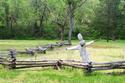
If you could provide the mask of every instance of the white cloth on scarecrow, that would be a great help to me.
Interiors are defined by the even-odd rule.
[[[85,40],[82,39],[82,36],[79,32],[78,37],[79,41],[80,40],[79,44],[77,46],[73,46],[69,48],[65,48],[68,50],[79,50],[80,54],[81,57],[84,63],[87,64],[91,62],[89,56],[88,51],[87,53],[86,46],[87,46],[95,42],[93,41],[92,41],[85,43]]]

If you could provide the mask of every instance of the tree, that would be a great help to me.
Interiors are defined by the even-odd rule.
[[[68,11],[67,12],[69,17],[69,21],[70,27],[68,40],[69,44],[73,44],[71,42],[72,33],[74,28],[74,14],[77,9],[78,8],[82,6],[87,0],[63,0],[65,1],[67,5],[67,9]]]
[[[44,30],[43,26],[44,28],[43,23],[47,17],[47,16],[49,12],[49,10],[47,6],[48,6],[47,3],[47,1],[45,0],[33,0],[32,2],[33,6],[35,19],[34,18],[35,22],[34,20],[34,27],[33,25],[34,30],[33,28],[34,34],[35,35],[38,37],[44,36],[43,35]]]
[[[4,11],[4,7],[3,3],[6,3],[2,0],[0,2],[0,27],[5,27],[4,23],[5,19],[4,21],[5,17],[4,19],[5,12],[4,14],[5,9]]]
[[[52,19],[51,17],[53,23],[57,25],[58,29],[57,27],[59,34],[60,40],[63,41],[64,39],[64,35],[67,24],[67,19],[68,21],[67,16],[68,18],[67,14],[67,11],[65,5],[65,3],[61,1],[59,1],[57,0],[57,4],[56,4],[53,2],[51,2],[51,6],[52,4],[50,11],[51,9],[51,15]],[[53,5],[53,3],[54,3],[54,4]],[[59,4],[60,4],[60,5],[59,6]]]
[[[84,38],[89,38],[87,39],[95,38],[93,39],[98,38],[107,39],[108,42],[111,38],[112,40],[119,39],[125,39],[125,11],[125,0],[0,0],[0,38],[30,38],[39,38],[41,37],[47,39],[52,39],[59,38],[63,40],[68,38],[69,43],[71,44],[71,38],[75,39],[77,34],[80,32],[84,35]]]
[[[5,0],[4,3],[5,15],[5,24],[6,28],[10,28],[10,24],[9,11],[9,7],[8,0]]]
[[[10,7],[10,17],[9,15],[10,21],[10,27],[11,37],[15,37],[15,34],[13,30],[15,30],[12,28],[16,28],[18,24],[19,14],[19,12],[20,8],[19,10],[20,4],[19,5],[20,1],[18,0],[12,0],[9,5]]]
[[[97,16],[96,16],[94,21],[95,29],[99,31],[97,32],[100,32],[100,36],[105,37],[106,37],[108,43],[109,39],[115,40],[115,36],[116,34],[115,33],[117,29],[117,19],[119,18],[117,18],[119,10],[118,10],[120,2],[120,0],[100,0],[100,4],[96,13]]]

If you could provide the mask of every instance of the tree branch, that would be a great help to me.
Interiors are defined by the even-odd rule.
[[[82,0],[79,5],[74,8],[74,12],[77,8],[81,7],[84,3],[86,3],[87,0]]]

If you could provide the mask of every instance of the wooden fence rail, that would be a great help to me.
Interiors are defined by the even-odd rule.
[[[81,69],[85,70],[90,73],[93,71],[100,70],[104,70],[119,69],[125,69],[125,61],[110,62],[102,63],[91,63],[87,65],[86,65],[80,61],[68,60],[50,60],[34,61],[18,61],[13,57],[10,58],[12,59],[6,60],[2,58],[0,58],[1,61],[2,59],[1,64],[8,68],[13,69],[29,68],[38,67],[52,67],[56,69],[60,69],[64,66],[68,66],[69,67]]]
[[[10,50],[13,50],[13,52],[15,52],[16,54],[29,54],[33,56],[35,55],[35,53],[44,53],[45,54],[47,50],[50,50],[51,49],[51,50],[54,49],[56,47],[66,46],[71,44],[68,43],[67,42],[56,42],[55,44],[47,44],[47,45],[41,45],[41,46],[37,46],[32,48],[27,48],[24,51],[20,51],[15,49],[9,49],[9,52]],[[5,56],[5,55],[7,56],[8,54],[7,53],[0,53],[0,56]],[[8,50],[7,50],[8,51]]]
[[[60,69],[65,66],[72,67],[72,68],[76,68],[86,70],[86,72],[91,73],[93,71],[100,70],[104,70],[119,69],[125,69],[125,61],[121,61],[109,62],[97,63],[93,62],[88,64],[89,65],[84,64],[82,61],[68,60],[49,60],[33,61],[17,61],[16,56],[17,52],[13,49],[10,49],[9,52],[9,58],[6,58],[0,57],[0,64],[4,65],[4,67],[6,67],[10,69],[18,69],[25,68],[40,67],[53,67],[55,69]],[[58,44],[48,45],[45,47],[51,48],[55,46],[61,46],[66,44],[64,43],[56,43]]]

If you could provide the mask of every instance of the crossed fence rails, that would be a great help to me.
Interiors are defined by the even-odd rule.
[[[74,68],[82,69],[86,71],[88,73],[90,73],[97,70],[104,70],[119,69],[125,69],[125,61],[108,62],[102,63],[98,63],[92,62],[87,65],[80,61],[70,60],[49,60],[33,61],[19,61],[16,59],[16,55],[17,53],[14,49],[10,49],[7,53],[9,54],[5,54],[9,56],[10,57],[6,58],[1,56],[0,59],[0,64],[7,68],[12,69],[17,69],[26,68],[41,67],[53,67],[55,69],[61,69],[66,66]],[[57,44],[46,45],[47,49],[51,48],[51,50],[54,46],[58,46],[69,45],[67,44],[61,43],[57,43]],[[19,51],[18,53],[20,53]],[[2,55],[4,55],[3,53]]]
[[[69,67],[81,69],[85,70],[87,73],[90,73],[97,70],[104,70],[119,69],[125,69],[125,61],[108,62],[102,63],[90,63],[87,65],[86,65],[82,62],[81,61],[69,60],[49,60],[33,61],[17,61],[15,56],[14,58],[13,55],[16,54],[12,51],[11,50],[9,55],[12,56],[8,59],[2,58],[0,58],[0,63],[5,67],[11,69],[17,69],[26,68],[41,67],[54,67],[52,68],[57,69],[59,70],[66,66],[67,67]]]

